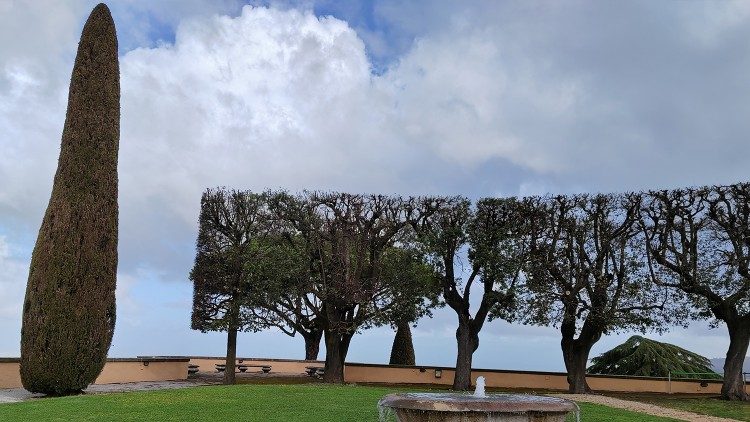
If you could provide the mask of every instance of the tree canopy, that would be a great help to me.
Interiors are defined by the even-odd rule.
[[[750,184],[735,185],[636,193],[480,199],[474,204],[466,198],[433,196],[413,198],[328,192],[305,192],[301,194],[233,192],[259,201],[247,211],[226,210],[217,217],[235,221],[241,233],[226,235],[228,242],[199,235],[199,250],[216,241],[215,250],[236,243],[240,252],[225,250],[215,257],[196,258],[195,276],[200,263],[206,269],[204,303],[196,299],[195,317],[211,310],[212,300],[220,304],[235,303],[238,321],[247,316],[248,326],[276,326],[289,335],[302,334],[306,341],[307,356],[316,356],[321,335],[326,341],[326,381],[343,382],[343,365],[353,335],[373,326],[391,325],[398,330],[392,353],[393,361],[414,362],[408,326],[442,302],[457,314],[457,349],[455,389],[469,389],[472,355],[479,345],[479,333],[488,319],[501,318],[508,321],[560,327],[562,352],[571,392],[588,392],[585,374],[589,351],[604,334],[626,331],[662,331],[672,324],[686,325],[692,317],[712,317],[727,324],[730,339],[722,395],[728,399],[747,399],[741,381],[741,365],[750,341]],[[240,301],[221,302],[228,288]],[[471,305],[472,292],[481,294],[480,302]]]
[[[267,293],[263,287],[264,281],[278,270],[275,266],[279,255],[268,240],[273,227],[267,208],[268,195],[220,189],[209,189],[202,195],[195,262],[190,276],[194,289],[191,328],[202,331],[227,331],[227,358],[224,383],[233,384],[236,349],[237,331],[254,331],[264,327],[264,322],[251,311]]]
[[[516,232],[520,219],[516,199],[502,199],[488,198],[480,200],[474,209],[468,199],[461,197],[424,197],[419,199],[411,223],[418,245],[425,250],[439,278],[444,302],[455,312],[459,323],[456,331],[457,347],[456,370],[453,386],[457,391],[470,389],[472,356],[479,346],[479,334],[491,310],[498,311],[513,305],[513,292],[522,267],[523,249]],[[478,307],[473,313],[470,308],[471,292],[474,287],[482,287],[482,297]],[[464,253],[469,260],[465,268],[460,265]]]
[[[648,266],[655,283],[683,292],[691,299],[698,316],[707,318],[711,317],[726,324],[731,339],[724,366],[724,383],[722,387],[722,397],[732,400],[750,400],[743,383],[742,367],[750,341],[750,183],[740,183],[735,185],[656,191],[649,192],[641,213],[641,223],[648,252]]]
[[[317,356],[317,345],[323,333],[326,343],[326,381],[343,382],[343,365],[351,339],[357,331],[375,326],[413,322],[438,303],[433,274],[420,251],[406,247],[408,214],[413,210],[410,200],[397,197],[310,192],[294,195],[283,192],[254,193],[216,189],[207,191],[203,198],[195,266],[191,275],[194,285],[193,327],[202,330],[239,330],[275,326],[291,336],[301,332],[306,341],[306,357]]]
[[[582,195],[526,198],[524,202],[530,248],[525,281],[520,300],[525,310],[520,319],[526,323],[560,327],[563,356],[568,375],[570,391],[578,393],[590,391],[584,375],[590,349],[605,333],[627,330],[663,329],[669,322],[679,320],[680,307],[673,291],[652,282],[645,267],[646,251],[638,223],[641,201],[640,194],[601,195]]]

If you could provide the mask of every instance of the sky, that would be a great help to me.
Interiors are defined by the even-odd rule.
[[[119,172],[120,235],[117,298],[118,318],[110,356],[163,355],[223,355],[226,342],[222,333],[205,334],[190,330],[192,286],[187,278],[194,259],[200,197],[205,188],[221,186],[240,189],[329,190],[407,195],[446,194],[472,197],[622,191],[748,181],[750,145],[750,2],[556,1],[278,1],[245,3],[233,0],[120,0],[109,2],[118,32],[122,91]],[[31,252],[50,194],[58,155],[70,77],[80,31],[95,1],[0,0],[0,356],[19,355],[21,312]],[[564,370],[557,329],[492,322],[483,327],[474,367],[534,370]],[[420,322],[414,333],[417,364],[450,366],[455,363],[455,315],[447,308]],[[652,337],[680,345],[709,357],[723,357],[729,344],[725,327],[699,322]],[[304,341],[270,330],[239,335],[238,354],[242,356],[304,358]],[[380,327],[355,336],[347,360],[387,364],[393,331]],[[592,357],[616,345],[634,333],[606,335],[592,350]]]

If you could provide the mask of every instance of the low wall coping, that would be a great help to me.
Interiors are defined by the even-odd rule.
[[[364,367],[398,368],[417,369],[437,369],[449,371],[454,371],[456,367],[450,367],[427,365],[397,365],[345,362],[345,366]],[[568,376],[566,372],[539,371],[519,370],[489,369],[479,368],[472,368],[472,372],[505,373],[515,374],[534,375]],[[612,378],[659,381],[668,381],[669,377],[657,377],[637,376],[606,374],[593,374],[587,373],[585,377],[598,378]],[[671,381],[694,382],[701,382],[722,383],[721,380],[712,379],[672,378]]]
[[[190,358],[186,357],[155,356],[138,356],[134,358],[108,358],[106,362],[189,362]]]
[[[391,368],[397,368],[433,370],[436,369],[451,371],[455,370],[455,367],[449,367],[433,365],[396,365],[369,363],[350,362],[345,362],[345,366],[362,367]],[[516,370],[472,368],[472,372],[504,373],[515,374],[553,376],[567,376],[567,372],[541,371]],[[659,381],[667,381],[669,377],[653,377],[603,374],[586,374],[587,377],[596,378],[612,378],[642,380]],[[264,358],[251,358],[237,357],[237,360],[250,361],[289,362],[319,364],[324,364],[324,361],[316,360],[317,361],[292,359]],[[672,378],[672,382],[705,382],[722,384],[722,380],[710,379]],[[190,356],[189,359],[200,359],[225,360],[226,356]]]
[[[318,364],[324,364],[326,361],[316,360],[304,360],[296,359],[274,358],[250,358],[237,356],[235,360],[252,361],[258,361],[281,362],[303,363]],[[226,356],[189,356],[188,359],[196,359],[219,360],[226,360]],[[348,365],[350,363],[345,363]]]

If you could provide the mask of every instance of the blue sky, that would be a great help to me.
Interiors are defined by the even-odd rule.
[[[206,187],[320,189],[401,194],[459,194],[471,197],[557,193],[617,191],[746,181],[750,129],[750,8],[746,2],[555,1],[356,1],[254,2],[251,7],[232,0],[110,1],[119,36],[122,92],[122,129],[120,159],[120,262],[118,280],[118,320],[111,355],[221,355],[225,342],[222,334],[202,334],[188,329],[192,290],[187,278],[193,259],[200,194]],[[0,225],[0,356],[18,355],[21,306],[31,250],[48,198],[56,164],[70,72],[81,28],[94,1],[49,2],[0,0]],[[559,336],[555,328],[518,326],[496,321],[485,326],[474,362],[478,367],[561,370]],[[420,323],[414,334],[418,362],[451,366],[455,359],[454,316],[446,308]],[[674,329],[660,338],[712,357],[723,356],[728,343],[723,326],[711,331],[703,321],[684,329]],[[240,335],[239,353],[247,356],[302,357],[303,340],[268,331]],[[393,333],[385,328],[369,330],[353,339],[350,361],[386,362]],[[633,333],[619,333],[600,340],[592,356],[615,345]]]

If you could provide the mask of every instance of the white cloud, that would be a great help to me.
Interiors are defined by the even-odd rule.
[[[719,46],[724,37],[733,32],[739,27],[746,24],[750,21],[750,3],[740,0],[729,0],[721,2],[696,2],[688,3],[681,14],[687,32],[691,35],[691,39],[707,49]]]
[[[131,198],[171,195],[177,200],[172,206],[192,225],[195,215],[196,200],[204,187],[222,184],[260,189],[268,186],[303,186],[325,186],[343,177],[351,167],[347,153],[358,140],[351,131],[354,118],[358,125],[370,100],[370,74],[363,43],[345,23],[332,18],[318,20],[315,16],[293,10],[281,11],[247,6],[238,18],[217,17],[190,21],[178,27],[175,44],[152,49],[136,49],[122,58],[123,113],[122,156],[123,194]],[[364,133],[372,126],[361,127]]]
[[[422,149],[434,150],[445,160],[473,168],[496,158],[505,159],[527,169],[547,173],[563,169],[569,164],[554,153],[565,139],[550,137],[545,139],[529,137],[517,131],[511,121],[519,104],[542,118],[558,118],[571,112],[579,96],[577,84],[571,80],[546,78],[535,69],[534,63],[514,62],[508,52],[513,49],[504,44],[500,33],[492,28],[467,29],[460,25],[445,34],[418,40],[410,51],[382,78],[394,95],[395,120],[391,122],[394,136],[407,142],[416,143]]]
[[[67,2],[49,1],[1,0],[0,5],[0,19],[2,23],[0,27],[0,63],[24,59],[37,61],[41,59],[52,61],[56,60],[61,51],[70,51],[70,45],[77,45],[78,35],[75,30],[87,10],[90,10],[84,2],[80,1]]]
[[[122,130],[120,152],[120,198],[124,243],[141,244],[143,253],[132,249],[140,262],[153,262],[157,256],[175,266],[170,249],[177,242],[192,244],[200,195],[205,188],[220,185],[240,188],[263,189],[268,187],[379,190],[383,186],[397,186],[391,174],[382,170],[391,141],[381,137],[380,129],[383,95],[373,84],[363,43],[345,22],[293,10],[284,11],[246,6],[237,18],[221,16],[188,20],[178,26],[174,44],[133,50],[121,57],[122,91]],[[182,249],[174,253],[182,254],[178,276],[186,279],[191,253]]]

